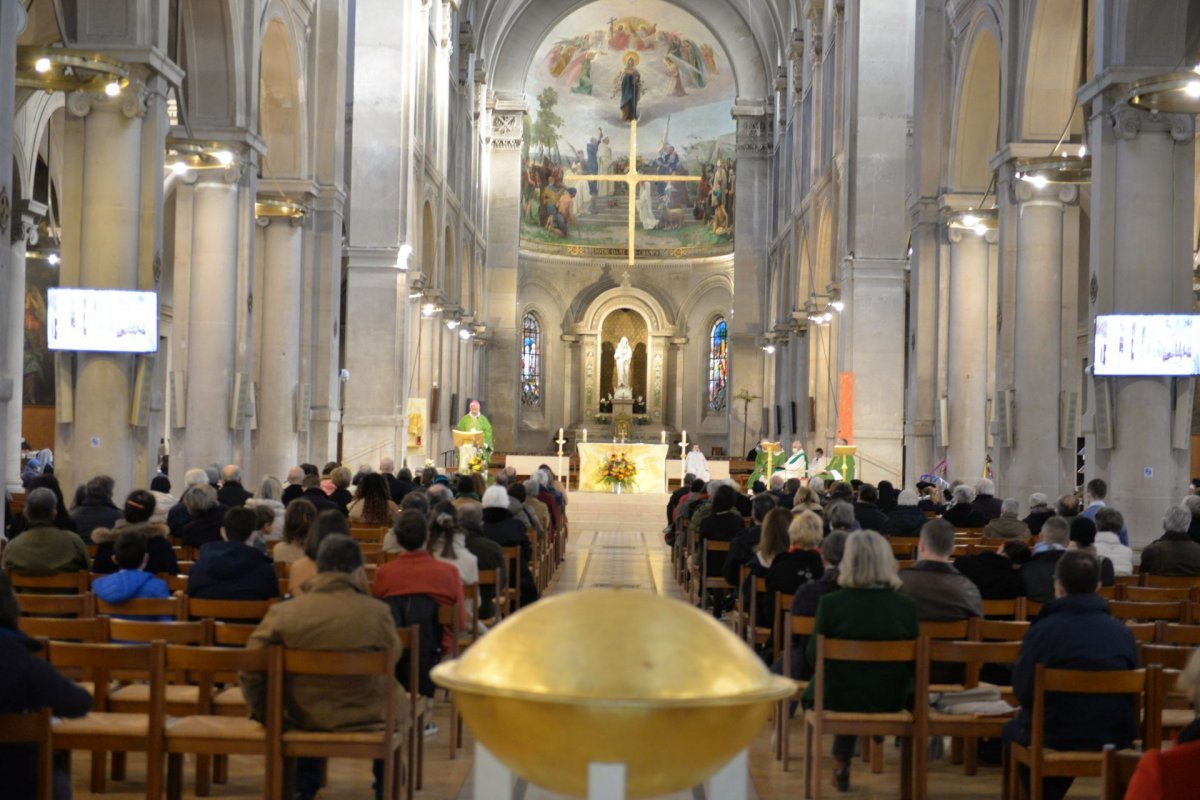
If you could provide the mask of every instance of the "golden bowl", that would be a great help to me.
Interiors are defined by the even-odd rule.
[[[539,786],[567,795],[586,796],[589,763],[618,763],[626,765],[628,798],[647,798],[684,790],[703,782],[749,744],[761,728],[773,702],[791,695],[795,684],[770,673],[749,647],[718,621],[688,604],[643,591],[591,589],[539,601],[509,618],[469,648],[464,657],[436,666],[432,680],[453,692],[453,699],[478,740],[514,773]]]

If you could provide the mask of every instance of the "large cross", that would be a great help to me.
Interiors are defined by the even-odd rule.
[[[642,183],[649,182],[655,183],[680,181],[697,182],[701,180],[700,176],[676,175],[667,176],[657,175],[642,175],[637,168],[637,119],[630,122],[630,133],[629,164],[627,172],[623,174],[612,174],[580,175],[571,173],[564,175],[564,181],[598,181],[620,183],[625,183],[628,190],[628,254],[627,263],[632,266],[635,262],[636,206],[637,187]]]

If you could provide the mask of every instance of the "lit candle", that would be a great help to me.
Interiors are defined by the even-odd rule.
[[[666,431],[662,429],[661,434],[661,443],[665,444],[666,442]]]
[[[563,440],[563,428],[560,427],[559,431],[558,432],[558,440]]]
[[[585,444],[587,441],[587,429],[585,428],[583,429],[582,430],[582,440]]]
[[[687,434],[686,430],[682,430],[682,441],[685,445],[687,441]]]

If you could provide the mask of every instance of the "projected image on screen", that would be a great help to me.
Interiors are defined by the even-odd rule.
[[[47,339],[50,350],[140,353],[156,352],[158,339],[157,326],[158,313],[156,292],[58,288],[49,290],[47,300]]]
[[[1113,376],[1183,376],[1200,374],[1200,318],[1193,315],[1109,315],[1096,317],[1094,374]]]

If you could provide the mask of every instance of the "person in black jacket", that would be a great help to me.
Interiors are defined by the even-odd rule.
[[[0,672],[0,714],[23,713],[50,707],[53,716],[64,718],[82,717],[91,710],[92,696],[77,684],[58,673],[48,661],[35,655],[43,646],[18,630],[19,606],[7,574],[0,573],[0,662],[4,667]],[[7,745],[0,748],[0,793],[10,798],[31,798],[37,796],[37,767],[36,748],[31,745]],[[54,797],[69,798],[71,793],[67,758],[56,758],[54,777]]]
[[[114,504],[112,498],[115,483],[111,477],[102,475],[93,478],[87,482],[83,502],[72,513],[76,531],[87,544],[91,542],[91,533],[95,528],[102,527],[110,528],[123,514]]]
[[[199,557],[193,565],[188,576],[187,593],[189,597],[205,599],[236,600],[265,600],[280,596],[278,580],[272,560],[247,543],[257,527],[257,515],[252,508],[239,507],[230,509],[226,513],[220,533],[222,540],[210,543],[201,548]]]
[[[76,531],[76,525],[67,509],[59,482],[54,474],[44,473],[31,479],[26,490],[26,495],[38,488],[48,488],[54,493],[57,499],[57,506],[56,515],[53,523],[55,527],[63,530]],[[19,513],[7,526],[9,539],[14,538],[28,528],[28,519]],[[8,520],[9,508],[6,504],[6,520]]]
[[[790,547],[786,552],[774,558],[767,571],[766,586],[769,595],[779,592],[785,595],[792,595],[804,584],[819,579],[823,574],[824,570],[819,549],[823,538],[823,526],[821,518],[813,512],[807,511],[792,517],[788,529]]]
[[[114,545],[119,535],[126,532],[140,532],[146,537],[148,561],[142,570],[152,574],[177,574],[179,569],[174,549],[167,537],[169,531],[166,525],[149,521],[156,507],[156,500],[153,494],[144,490],[134,490],[126,499],[123,519],[112,528],[96,528],[92,534],[94,543],[98,545],[94,558],[91,572],[99,574],[115,573],[119,568],[114,559]]]
[[[803,584],[794,594],[791,609],[792,616],[815,617],[820,600],[825,595],[838,590],[837,578],[839,565],[844,551],[847,534],[843,531],[835,531],[824,538],[820,550],[824,571],[820,579]],[[811,680],[815,666],[807,662],[806,651],[808,636],[793,636],[792,643],[791,676],[794,680]],[[782,656],[772,669],[778,674],[782,674]],[[797,704],[792,702],[789,713],[794,713]]]
[[[517,546],[521,550],[519,584],[516,576],[510,576],[509,586],[520,586],[522,607],[538,599],[538,592],[531,570],[532,548],[525,526],[513,517],[509,508],[509,497],[506,490],[499,486],[492,486],[485,492],[482,502],[483,535],[498,544],[503,548]]]
[[[1037,603],[1047,603],[1054,598],[1054,576],[1057,562],[1063,555],[1069,542],[1069,524],[1066,519],[1057,516],[1046,520],[1039,535],[1039,543],[1034,547],[1031,559],[1021,567],[1021,574],[1024,580],[1029,599]]]
[[[180,539],[182,545],[197,548],[209,543],[221,541],[221,529],[227,508],[218,502],[216,491],[208,484],[202,484],[192,488],[186,493],[182,502],[186,506],[190,520],[183,526]]]
[[[392,501],[400,504],[405,496],[416,489],[416,487],[411,470],[406,467],[402,467],[397,474],[390,486],[392,493]]]
[[[864,482],[860,487],[858,493],[858,501],[854,504],[855,518],[862,529],[881,532],[887,521],[887,517],[878,507],[879,494],[875,486]]]
[[[348,509],[343,509],[327,495],[321,487],[321,481],[319,475],[305,475],[302,483],[304,490],[301,496],[313,504],[319,513],[326,510],[336,510],[348,516]]]
[[[221,485],[217,494],[219,502],[229,508],[243,506],[248,499],[252,498],[253,494],[245,489],[242,483],[242,475],[240,467],[236,465],[228,465],[221,470]]]
[[[972,528],[981,528],[988,522],[972,504],[976,496],[974,489],[966,484],[960,484],[954,488],[952,493],[954,504],[943,513],[942,518],[951,524],[957,529]]]
[[[1138,669],[1139,648],[1127,626],[1110,615],[1106,601],[1098,595],[1101,569],[1095,556],[1076,551],[1063,554],[1056,564],[1054,575],[1054,599],[1047,603],[1024,637],[1020,657],[1014,668],[1013,690],[1020,703],[1020,712],[1004,728],[1005,749],[1008,742],[1030,743],[1036,667],[1098,671]],[[1134,696],[1052,693],[1046,696],[1044,717],[1045,745],[1049,749],[1097,751],[1112,743],[1118,750],[1131,747],[1138,728]],[[1045,778],[1043,785],[1046,800],[1061,800],[1073,782],[1071,778]],[[1028,785],[1028,770],[1022,770],[1021,781]]]
[[[720,485],[713,496],[712,513],[701,521],[699,527],[699,537],[696,543],[696,553],[701,553],[704,539],[730,542],[745,529],[743,519],[736,507],[737,491],[728,485]],[[711,576],[722,575],[723,555],[715,554],[710,558],[709,571]]]
[[[1022,542],[1010,541],[998,547],[996,551],[985,551],[955,559],[954,567],[976,585],[983,600],[994,600],[1015,599],[1026,595],[1026,585],[1019,568],[1031,558],[1030,548]]]
[[[927,519],[925,514],[918,506],[917,494],[912,490],[903,490],[897,500],[895,510],[890,513],[879,532],[886,536],[909,537],[917,537]]]
[[[1042,526],[1046,520],[1056,515],[1055,511],[1049,504],[1047,496],[1039,491],[1029,495],[1029,513],[1022,521],[1028,526],[1031,536],[1037,537],[1040,533]]]
[[[670,528],[673,522],[675,508],[680,499],[689,493],[692,482],[696,479],[692,473],[687,473],[684,477],[680,487],[671,494],[666,507],[667,526]]]
[[[750,563],[753,558],[761,537],[761,526],[767,514],[776,508],[775,498],[768,493],[753,498],[753,524],[733,539],[730,550],[725,559],[722,572],[726,581],[732,585],[737,585],[741,567]]]

